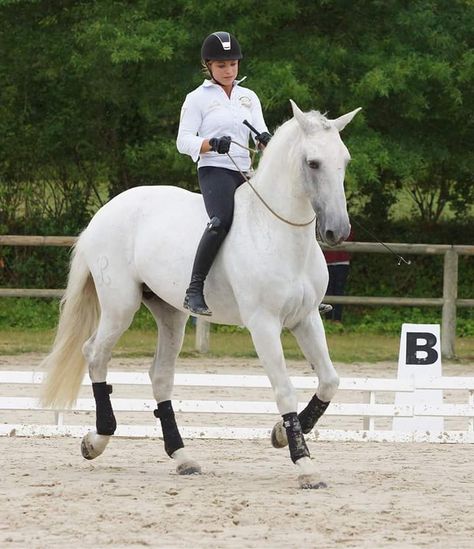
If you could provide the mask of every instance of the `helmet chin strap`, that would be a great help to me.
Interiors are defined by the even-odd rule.
[[[211,74],[212,80],[219,85],[223,87],[224,87],[224,85],[216,79],[215,78],[212,74],[211,72]]]

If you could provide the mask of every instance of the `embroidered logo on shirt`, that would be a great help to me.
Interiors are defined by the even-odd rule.
[[[245,107],[250,108],[252,103],[251,98],[248,96],[240,96],[239,99],[241,106]]]

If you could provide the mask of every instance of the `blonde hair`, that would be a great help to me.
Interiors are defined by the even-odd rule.
[[[201,69],[205,77],[209,79],[212,79],[212,76],[208,66],[208,64],[206,61],[202,60],[201,61]]]
[[[213,60],[209,60],[206,62],[205,60],[201,60],[201,68],[202,72],[207,79],[213,80],[213,77],[209,68],[209,63],[213,62],[211,61]],[[240,60],[237,60],[239,63],[240,66]]]

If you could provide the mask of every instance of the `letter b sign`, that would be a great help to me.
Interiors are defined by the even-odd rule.
[[[406,332],[406,365],[430,365],[435,363],[438,361],[439,355],[436,348],[437,344],[437,338],[435,334],[428,332]]]
[[[441,406],[443,402],[443,391],[436,389],[425,389],[427,380],[431,378],[442,377],[440,334],[440,326],[433,324],[412,324],[404,323],[402,327],[398,368],[398,379],[410,380],[415,386],[415,390],[411,392],[396,392],[395,403],[398,406],[408,405],[413,407],[414,413],[413,417],[393,417],[393,430],[409,432],[416,430],[438,432],[444,430],[444,421],[442,417],[419,416],[415,414],[417,407]]]

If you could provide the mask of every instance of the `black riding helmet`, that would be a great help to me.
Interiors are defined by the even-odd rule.
[[[243,58],[239,42],[237,40],[233,35],[227,32],[220,31],[210,34],[203,42],[201,52],[201,57],[204,62],[211,60],[239,60]]]

